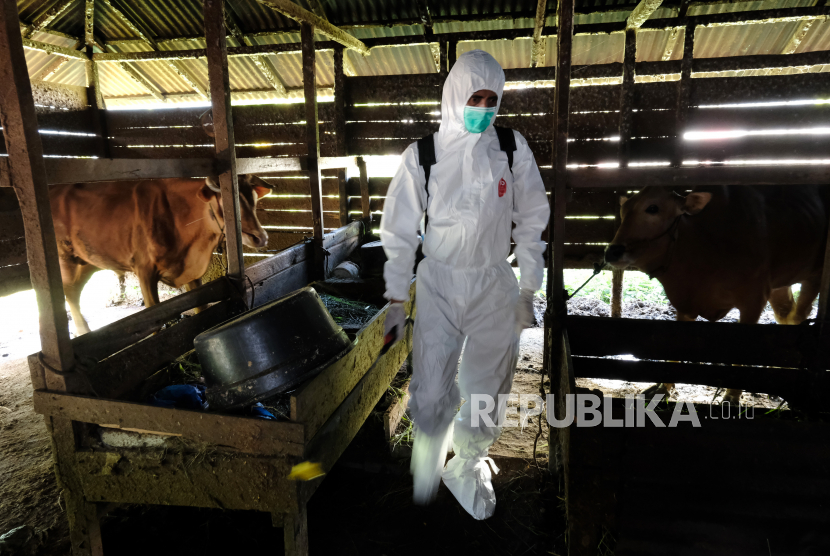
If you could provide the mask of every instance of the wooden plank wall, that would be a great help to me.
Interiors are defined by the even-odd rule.
[[[77,157],[100,156],[98,139],[94,133],[91,112],[88,108],[85,88],[38,82],[33,82],[32,87],[44,156]],[[31,288],[22,215],[15,191],[10,187],[0,187],[0,297]],[[6,155],[5,141],[0,139],[0,154]],[[0,164],[6,165],[8,160],[4,155],[0,160]]]
[[[820,98],[827,89],[830,73],[797,75],[692,79],[686,131],[813,127],[830,126],[830,105],[728,106],[740,103],[766,103]],[[435,73],[418,75],[345,78],[346,150],[348,155],[398,155],[415,140],[439,129],[441,77]],[[178,110],[109,111],[106,120],[112,158],[209,158],[213,141],[203,132],[199,118],[203,107]],[[593,165],[618,161],[619,99],[621,84],[572,87],[569,157],[570,164]],[[303,104],[235,106],[234,113],[237,156],[243,157],[305,156]],[[669,161],[676,146],[675,116],[678,81],[634,84],[630,164]],[[534,82],[542,86],[506,90],[497,122],[521,132],[531,145],[540,167],[550,166],[552,90],[553,68],[506,70],[508,81]],[[258,216],[270,235],[268,246],[258,253],[248,252],[252,262],[291,246],[311,234],[312,225],[308,177],[298,173],[260,176],[275,186],[274,195],[260,202]],[[41,128],[84,135],[41,134],[47,155],[88,156],[97,154],[91,121],[81,89],[35,87]],[[588,267],[601,257],[603,246],[613,238],[618,203],[612,191],[576,191],[568,206],[566,259],[569,267]],[[684,160],[711,160],[824,157],[823,135],[785,135],[781,136],[755,136],[714,141],[683,141]],[[3,221],[0,225],[0,296],[28,286],[24,243],[15,199],[6,192],[0,200]],[[329,231],[340,226],[339,185],[335,170],[323,172],[324,227]],[[333,103],[319,104],[322,156],[334,156]],[[390,178],[369,177],[373,229],[379,225]],[[352,178],[347,185],[349,221],[360,217],[362,206],[358,181]],[[653,72],[646,64],[637,64],[638,75]],[[599,73],[592,65],[590,74]]]
[[[213,140],[202,129],[200,117],[206,109],[201,107],[170,110],[130,110],[108,111],[106,117],[112,158],[208,158],[212,156]],[[241,158],[293,156],[307,156],[307,147],[305,143],[304,103],[233,106],[234,131],[237,157]],[[334,145],[332,127],[332,103],[320,103],[319,110],[321,149],[321,156],[334,156]]]
[[[777,76],[697,78],[691,80],[691,99],[685,131],[740,129],[751,130],[830,126],[830,104],[734,107],[735,104],[783,102],[822,98],[830,81],[830,73]],[[629,158],[631,165],[660,162],[668,165],[678,141],[682,141],[683,160],[720,161],[780,158],[825,158],[826,138],[820,135],[751,136],[735,139],[692,141],[678,139],[675,127],[679,80],[634,84],[632,125]],[[438,130],[440,79],[435,75],[348,78],[346,98],[347,153],[351,155],[399,155],[412,141]],[[614,164],[619,160],[620,84],[576,86],[571,90],[569,164],[586,165]],[[551,166],[553,91],[553,68],[506,70],[507,81],[533,81],[543,86],[506,89],[496,123],[519,131],[528,141],[540,167]],[[619,206],[616,193],[609,191],[576,190],[567,208],[565,264],[572,268],[589,268],[601,258],[604,245],[613,239]],[[382,211],[390,178],[370,178],[371,211]],[[350,219],[359,219],[362,206],[358,180],[353,177],[348,184]],[[638,64],[642,74],[654,73],[654,68]],[[376,228],[383,216],[373,213],[372,228]],[[590,73],[600,74],[601,66],[591,66]],[[578,67],[574,78],[581,76]]]

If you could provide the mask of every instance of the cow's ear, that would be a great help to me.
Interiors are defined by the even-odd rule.
[[[213,176],[207,176],[205,179],[205,185],[200,190],[198,194],[199,198],[208,203],[213,197],[218,197],[220,193],[220,186],[218,180]]]
[[[685,199],[683,208],[685,213],[689,215],[695,215],[702,211],[711,200],[712,194],[707,192],[694,192],[688,194]]]
[[[261,185],[254,185],[253,188],[257,195],[258,200],[272,193],[272,189]]]
[[[628,197],[623,195],[622,194],[619,198],[620,207],[621,206],[622,206],[628,201]]]
[[[197,195],[199,199],[200,199],[204,202],[210,202],[215,195],[215,192],[208,187],[204,185],[199,191]]]

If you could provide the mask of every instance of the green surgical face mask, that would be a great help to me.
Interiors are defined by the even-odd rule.
[[[470,106],[465,106],[464,111],[464,123],[467,130],[471,133],[482,133],[491,123],[496,113],[496,108],[482,108]]]

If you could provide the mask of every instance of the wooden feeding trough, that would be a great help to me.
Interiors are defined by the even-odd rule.
[[[102,396],[61,393],[47,389],[44,376],[35,376],[34,410],[56,420],[72,421],[76,428],[75,445],[64,445],[59,461],[59,474],[64,485],[72,490],[69,498],[81,498],[79,514],[69,507],[72,539],[83,543],[101,544],[96,510],[103,504],[134,504],[190,506],[236,510],[256,510],[272,513],[274,525],[284,527],[286,554],[306,554],[308,545],[305,506],[322,479],[301,483],[287,478],[292,467],[313,453],[327,471],[351,441],[411,351],[411,331],[373,366],[381,350],[387,305],[357,333],[354,348],[290,395],[290,421],[281,422],[204,412],[162,408],[129,401],[133,396],[128,390],[115,399],[107,394],[123,391],[149,372],[146,366],[139,372],[125,372],[120,378],[128,383],[117,387],[97,372],[87,374],[88,386]],[[186,328],[176,335],[161,333],[149,340],[163,349],[166,357],[176,357],[190,351],[197,328],[177,324],[169,329]],[[219,303],[203,314],[236,315],[242,307],[237,299]],[[101,430],[112,439],[114,427],[128,432],[115,443],[102,442]]]

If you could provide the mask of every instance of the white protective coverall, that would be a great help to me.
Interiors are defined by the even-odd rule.
[[[470,133],[464,125],[464,107],[473,93],[486,88],[496,93],[501,101],[506,76],[495,58],[479,49],[462,54],[450,71],[443,90],[440,130],[434,135],[437,164],[432,165],[428,197],[416,142],[407,148],[387,194],[380,233],[388,260],[384,269],[387,299],[406,301],[419,239],[416,233],[425,210],[429,215],[423,249],[426,258],[418,266],[416,293],[417,311],[413,341],[413,373],[409,406],[416,429],[412,461],[415,503],[428,503],[435,494],[451,434],[455,454],[443,471],[443,481],[472,516],[482,520],[492,515],[495,505],[487,452],[502,430],[481,418],[477,426],[471,422],[471,395],[486,394],[497,402],[487,414],[495,425],[505,413],[506,404],[498,404],[498,395],[510,393],[519,347],[515,314],[520,288],[536,292],[544,279],[541,234],[548,224],[549,203],[534,157],[525,139],[517,131],[512,175],[491,122],[483,133]],[[506,259],[510,253],[511,233],[521,274],[520,285]],[[465,339],[466,343],[456,386],[456,370]],[[461,397],[466,401],[452,424]]]

